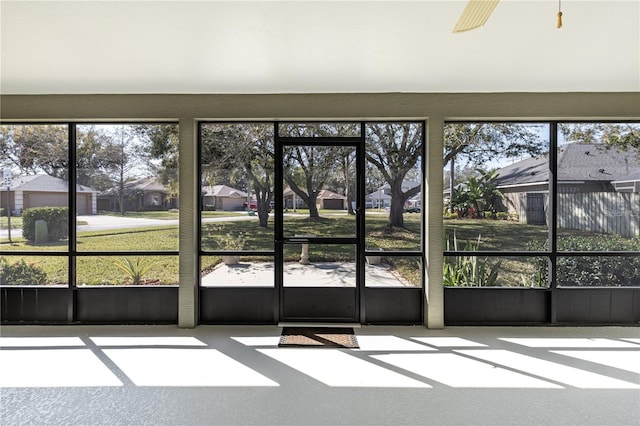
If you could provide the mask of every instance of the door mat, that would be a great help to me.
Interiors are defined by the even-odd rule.
[[[284,327],[282,333],[278,347],[306,347],[329,348],[346,348],[357,349],[359,346],[353,328],[337,328],[325,327],[321,328],[305,327]]]

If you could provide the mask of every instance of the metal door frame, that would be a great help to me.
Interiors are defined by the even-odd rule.
[[[365,143],[365,122],[356,123],[360,128],[360,137],[298,137],[280,136],[278,121],[274,125],[274,147],[275,151],[274,196],[275,203],[274,214],[275,285],[278,296],[278,302],[274,313],[279,322],[288,321],[321,322],[353,322],[360,323],[364,317],[364,265],[365,259],[364,246],[364,210],[365,194],[364,175],[365,159],[364,155]],[[355,187],[356,217],[355,238],[336,238],[318,237],[306,238],[305,242],[312,244],[354,244],[356,252],[356,284],[354,297],[355,311],[355,317],[346,319],[338,318],[286,318],[284,311],[285,306],[284,269],[284,244],[301,243],[300,238],[284,238],[284,210],[283,179],[284,175],[283,160],[283,149],[287,146],[301,146],[350,147],[355,149],[356,157],[356,183]],[[311,287],[306,290],[316,289],[319,294],[324,290],[329,293],[337,288],[327,288]],[[308,120],[300,123],[310,123]]]

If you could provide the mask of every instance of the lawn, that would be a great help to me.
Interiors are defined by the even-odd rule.
[[[178,226],[169,226],[86,232],[78,232],[77,282],[82,285],[130,284],[136,282],[143,284],[178,284],[178,256],[142,256],[139,264],[122,268],[126,256],[81,256],[82,252],[109,251],[173,251],[178,249]],[[453,233],[460,251],[468,244],[476,244],[480,235],[479,250],[542,250],[548,232],[545,226],[526,225],[514,222],[489,220],[445,220],[445,234],[450,242],[447,250],[453,250]],[[421,215],[405,214],[405,228],[386,229],[387,215],[368,213],[366,217],[365,240],[367,251],[381,248],[385,251],[417,251],[416,256],[385,257],[383,261],[390,264],[406,279],[416,285],[421,282],[420,249]],[[230,251],[265,252],[262,256],[242,256],[247,260],[263,261],[270,258],[274,249],[273,219],[269,220],[268,228],[260,227],[257,220],[202,223],[202,249],[209,252]],[[302,214],[285,216],[285,236],[310,235],[326,237],[355,237],[355,217],[344,214],[325,214],[324,218],[312,219]],[[506,286],[537,285],[536,258],[506,257],[497,258],[476,257],[475,261],[483,262],[489,268],[501,259],[500,268],[496,284]],[[46,272],[48,284],[67,283],[67,261],[65,256],[25,256],[24,261]],[[319,244],[313,246],[310,254],[311,262],[354,261],[355,250],[346,250],[344,245]],[[2,244],[1,249],[7,252],[15,250],[63,251],[68,249],[66,241],[36,245],[17,238],[13,244]],[[220,261],[220,257],[213,254],[203,257],[202,270],[208,270]],[[286,246],[285,261],[297,261],[300,252],[297,246]],[[563,230],[563,234],[586,234]],[[139,256],[127,256],[133,261]]]
[[[21,229],[22,227],[22,217],[18,216],[12,216],[10,219],[11,225],[11,229]],[[4,230],[8,229],[9,223],[9,218],[6,216],[0,216],[0,230]]]

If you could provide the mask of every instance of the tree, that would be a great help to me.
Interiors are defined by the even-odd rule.
[[[110,144],[113,149],[114,156],[112,161],[109,166],[111,172],[112,180],[115,184],[116,192],[118,199],[120,214],[124,215],[126,211],[125,206],[125,197],[128,189],[126,183],[132,176],[132,172],[136,166],[136,149],[133,143],[133,135],[129,126],[117,126],[114,130]]]
[[[356,154],[355,150],[347,148],[342,154],[342,176],[344,180],[344,190],[343,194],[346,198],[347,206],[347,211],[349,215],[355,215],[355,211],[353,209],[353,202],[354,192],[352,188],[354,181],[353,164],[356,159],[355,153]]]
[[[203,167],[203,174],[207,174],[207,181],[211,184],[222,182],[233,184],[241,183],[242,188],[252,192],[256,199],[256,206],[260,227],[267,227],[271,202],[273,198],[274,160],[274,146],[273,125],[258,123],[251,124],[243,123],[236,124],[209,124],[203,127],[203,140],[201,152],[201,160]]]
[[[493,170],[485,171],[481,169],[477,169],[477,176],[470,176],[463,185],[458,186],[455,199],[451,203],[462,212],[462,215],[467,215],[470,207],[474,210],[473,216],[483,217],[485,211],[489,210],[493,211],[495,203],[499,200],[505,197],[497,187],[497,179],[499,175],[497,170]]]
[[[96,185],[98,189],[108,191],[116,197],[119,211],[124,216],[126,209],[125,199],[137,196],[129,183],[133,180],[144,175],[148,175],[151,171],[145,159],[148,150],[140,141],[132,125],[96,125],[86,126],[82,125],[77,128],[78,137],[76,144],[78,172],[78,183]]]
[[[404,205],[407,199],[419,193],[421,189],[420,184],[403,192],[402,185],[408,173],[418,165],[422,155],[423,143],[423,137],[422,126],[418,123],[371,123],[366,126],[366,157],[369,162],[374,165],[389,185],[392,199],[387,227],[404,227]]]
[[[564,123],[559,126],[560,130],[566,141],[571,142],[577,142],[593,144],[601,143],[613,148],[623,151],[631,149],[636,149],[640,151],[640,124],[636,123]]]
[[[284,180],[294,193],[303,200],[309,209],[309,217],[318,218],[317,197],[319,193],[331,179],[336,177],[336,170],[342,171],[342,176],[338,179],[343,180],[344,193],[347,197],[349,206],[350,194],[349,190],[351,173],[350,164],[355,160],[352,149],[330,146],[325,147],[319,146],[296,145],[283,148],[283,160]],[[290,123],[282,126],[282,133],[292,137],[333,137],[337,139],[347,136],[353,136],[360,133],[359,126],[349,123]]]
[[[69,164],[68,129],[63,125],[0,125],[0,150],[3,166],[14,166],[18,168],[21,174],[30,175],[41,173],[45,173],[51,176],[68,180]]]
[[[90,187],[99,191],[105,191],[113,188],[113,183],[110,171],[118,162],[118,149],[113,143],[110,136],[106,133],[93,127],[86,127],[82,126],[77,130],[76,151],[76,162],[77,166],[76,175],[78,184]]]
[[[508,158],[518,157],[524,154],[531,155],[537,155],[549,151],[546,142],[539,135],[540,125],[525,123],[450,123],[445,126],[444,133],[444,146],[443,165],[450,165],[450,192],[451,200],[455,199],[455,187],[456,183],[455,174],[457,160],[461,160],[471,164],[475,167],[479,167],[498,157]],[[453,203],[450,210],[453,211]]]
[[[133,125],[134,131],[144,147],[143,151],[149,168],[154,170],[154,174],[158,177],[164,186],[167,187],[172,196],[177,197],[179,193],[178,177],[179,167],[179,130],[177,125],[173,124],[156,124],[146,125]]]
[[[335,167],[339,165],[341,148],[339,147],[333,147],[311,146],[307,145],[301,146],[300,145],[283,147],[283,161],[284,179],[294,193],[303,200],[309,209],[309,216],[312,218],[319,218],[319,213],[317,207],[317,197],[319,193],[334,172]]]

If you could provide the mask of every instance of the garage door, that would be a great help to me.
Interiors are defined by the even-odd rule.
[[[35,192],[31,192],[27,194],[25,192],[24,203],[24,208],[45,207],[68,207],[68,199],[66,193],[55,193]]]

